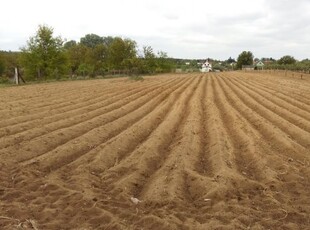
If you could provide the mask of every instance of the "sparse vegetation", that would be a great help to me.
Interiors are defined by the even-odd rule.
[[[130,81],[131,80],[138,81],[143,81],[144,80],[143,76],[139,75],[132,75],[134,76],[129,76]]]

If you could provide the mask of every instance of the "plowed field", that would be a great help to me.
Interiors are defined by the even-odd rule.
[[[132,81],[128,79],[95,80],[41,84],[0,89],[0,229],[309,229],[310,225],[310,76],[300,78],[270,74],[233,72],[225,73],[174,75],[165,75],[154,77],[146,77],[144,81]]]

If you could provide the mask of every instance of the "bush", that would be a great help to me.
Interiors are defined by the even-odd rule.
[[[4,77],[0,77],[0,84],[9,84],[10,82],[8,78]]]

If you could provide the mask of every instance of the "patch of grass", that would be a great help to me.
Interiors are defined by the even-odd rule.
[[[142,76],[138,75],[132,75],[134,76],[129,76],[130,81],[131,80],[138,81],[143,81],[144,79]]]
[[[5,78],[1,78],[0,76],[0,89],[2,87],[6,87],[14,85],[7,79]]]
[[[8,84],[9,82],[10,81],[6,78],[4,78],[0,76],[0,84]]]

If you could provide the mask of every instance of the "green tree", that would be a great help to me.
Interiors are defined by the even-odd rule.
[[[81,44],[86,46],[90,48],[96,48],[94,47],[100,44],[104,44],[104,38],[99,36],[100,35],[92,34],[88,34],[86,35],[80,39],[80,42]]]
[[[144,46],[143,49],[143,55],[145,63],[144,72],[149,73],[154,73],[156,69],[157,65],[156,60],[156,55],[155,55],[153,50],[151,46]]]
[[[89,64],[83,63],[81,64],[80,64],[77,70],[78,74],[84,77],[87,76],[93,76],[94,74],[94,66],[93,66]]]
[[[19,62],[18,62],[20,54],[19,52],[5,51],[0,51],[0,66],[2,62],[2,76],[8,78],[14,76],[14,68],[19,66]]]
[[[103,42],[105,46],[109,47],[112,43],[114,39],[114,37],[110,36],[106,36],[108,37],[103,37]]]
[[[287,55],[285,56],[284,56],[278,60],[278,64],[283,65],[295,64],[296,62],[295,58],[291,56]]]
[[[64,44],[64,49],[68,50],[69,49],[77,45],[77,42],[75,40],[71,40],[67,42]]]
[[[172,61],[168,56],[166,52],[160,51],[159,51],[157,55],[157,56],[156,60],[157,64],[156,72],[158,73],[171,72],[175,67],[174,63]]]
[[[70,45],[66,46],[67,47],[66,52],[68,59],[69,62],[69,66],[71,70],[71,74],[74,75],[76,74],[78,69],[81,64],[86,62],[86,55],[88,51],[89,48],[81,44],[75,44],[71,43]]]
[[[71,41],[67,42],[64,46],[66,48],[66,52],[69,60],[69,64],[71,71],[72,75],[78,74],[86,76],[104,75],[109,66],[107,61],[109,56],[109,48],[113,42],[115,38],[109,36],[107,37],[101,37],[95,34],[88,34],[81,38],[81,42],[77,43],[75,41]]]
[[[104,75],[105,69],[106,67],[107,69],[107,62],[106,62],[108,54],[108,50],[106,46],[104,44],[100,44],[91,49],[88,49],[86,56],[86,63],[89,65],[93,66],[94,74],[100,75]]]
[[[108,60],[109,68],[116,69],[120,69],[129,68],[131,67],[129,59],[133,59],[136,58],[137,52],[137,48],[136,42],[130,39],[123,39],[119,37],[116,37],[111,44],[108,49],[109,57],[108,55]]]
[[[61,37],[53,37],[53,28],[49,27],[45,25],[40,25],[35,36],[31,37],[27,42],[27,45],[21,49],[21,58],[20,60],[26,72],[26,76],[30,78],[36,75],[38,79],[47,78],[57,78],[66,73],[67,69],[67,61],[63,46],[64,42]]]
[[[234,63],[236,61],[232,58],[230,57],[225,61],[229,64]]]
[[[253,65],[253,61],[254,57],[252,52],[250,51],[244,51],[240,54],[239,55],[237,61],[236,67],[239,69],[243,68],[242,67],[242,65]]]

